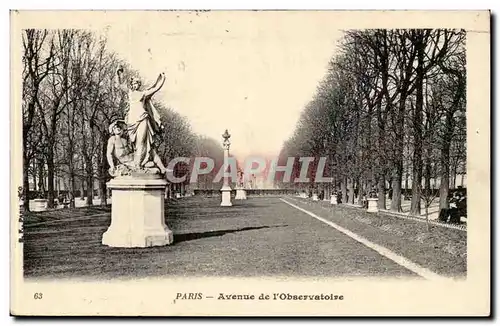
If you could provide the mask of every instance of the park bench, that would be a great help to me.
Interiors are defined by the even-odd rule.
[[[33,211],[42,211],[46,210],[47,202],[47,200],[42,198],[38,198],[33,200]]]

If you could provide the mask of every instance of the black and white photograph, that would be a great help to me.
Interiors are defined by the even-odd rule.
[[[404,315],[487,316],[490,312],[490,194],[489,11],[229,11],[220,10],[116,11],[11,11],[11,271],[11,312],[15,315],[104,315],[143,316],[334,315]]]

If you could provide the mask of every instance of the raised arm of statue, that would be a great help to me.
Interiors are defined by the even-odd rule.
[[[157,78],[157,79],[154,83],[154,84],[150,86],[147,90],[150,90],[156,88],[159,83],[161,82],[162,78],[162,74],[160,74]]]
[[[154,85],[150,88],[144,92],[144,96],[147,97],[152,97],[156,92],[160,90],[164,83],[166,79],[165,74],[163,73],[161,73],[158,77]]]
[[[123,72],[123,67],[120,66],[117,70],[117,76],[116,83],[117,87],[121,89],[123,91],[128,91],[128,86],[124,79]]]

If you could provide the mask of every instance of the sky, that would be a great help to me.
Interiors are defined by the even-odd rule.
[[[334,25],[326,13],[305,15],[292,12],[156,12],[152,11],[143,16],[131,15],[131,19],[110,22],[104,29],[109,48],[128,61],[146,79],[146,85],[153,82],[161,71],[166,73],[167,81],[156,97],[189,120],[194,132],[222,141],[222,134],[226,128],[231,135],[231,153],[241,159],[250,155],[277,156],[284,142],[292,133],[302,110],[312,98],[318,84],[325,74],[328,63],[342,34]]]

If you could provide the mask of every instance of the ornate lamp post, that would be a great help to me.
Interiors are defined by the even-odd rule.
[[[228,132],[227,128],[222,136],[224,140],[223,142],[224,154],[224,168],[223,187],[221,188],[222,196],[221,206],[232,206],[231,197],[231,192],[232,190],[229,184],[228,175],[227,177],[226,173],[228,166],[229,153],[230,143],[229,139],[231,136]]]

